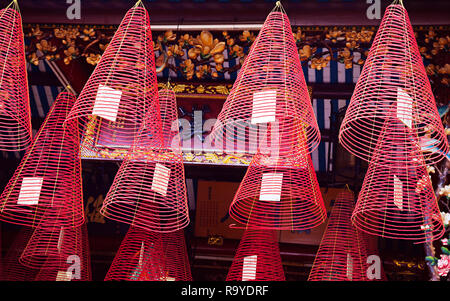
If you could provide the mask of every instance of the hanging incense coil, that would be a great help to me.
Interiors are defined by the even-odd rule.
[[[300,152],[312,152],[318,145],[320,141],[320,133],[313,110],[289,20],[281,6],[278,3],[276,8],[268,15],[241,68],[237,78],[229,94],[211,134],[216,146],[220,148],[225,141],[227,147],[223,151],[233,152],[234,144],[244,144],[246,152],[255,153],[268,137],[275,137],[278,141],[273,145],[268,146],[270,150],[278,152],[282,155],[292,155],[292,146],[301,147]],[[298,145],[298,136],[307,138],[307,143]],[[278,129],[285,134],[280,135]]]
[[[81,225],[84,221],[81,176],[81,162],[79,158],[79,138],[77,120],[71,120],[63,126],[64,121],[75,100],[74,96],[66,91],[59,94],[29,149],[28,149],[18,167],[0,197],[0,219],[10,223],[34,227],[38,226],[45,227],[41,222],[41,218],[50,209],[59,214],[58,219],[60,226],[66,226],[75,227]]]
[[[15,236],[13,241],[7,250],[4,257],[0,260],[3,267],[3,272],[0,276],[0,281],[33,281],[39,271],[38,269],[34,269],[23,265],[19,259],[25,248],[34,231],[32,227],[22,227]]]
[[[444,232],[444,227],[430,178],[428,174],[424,159],[418,142],[413,139],[410,129],[397,122],[397,124],[386,123],[366,174],[352,218],[355,225],[361,230],[373,235],[389,238],[411,240],[419,243],[438,239]],[[392,158],[400,158],[397,162]]]
[[[381,258],[378,248],[373,241],[374,236],[370,235],[369,234],[358,229],[359,234],[362,238],[365,245],[366,252],[367,256],[366,260],[366,268],[367,272],[366,274],[369,281],[388,281],[383,265],[383,261]]]
[[[170,90],[162,90],[159,94],[159,101],[161,105],[161,115],[164,116],[162,146],[154,149],[147,147],[147,128],[152,126],[152,123],[144,123],[136,140],[123,162],[105,199],[100,212],[106,217],[115,220],[151,231],[162,232],[170,232],[184,228],[189,222],[189,217],[183,161],[180,145],[177,117],[175,93]]]
[[[85,225],[81,225],[76,227],[61,227],[58,222],[56,217],[54,222],[53,220],[56,213],[51,212],[43,221],[44,227],[36,227],[20,258],[21,264],[34,269],[43,269],[52,270],[44,274],[50,275],[57,272],[65,267],[69,268],[73,264],[79,265],[75,268],[78,272],[77,277],[80,279],[82,272],[84,280],[90,277],[89,256],[87,230]]]
[[[244,232],[226,279],[228,281],[285,281],[285,277],[282,264],[278,243],[277,235],[275,231],[256,230],[249,229]]]

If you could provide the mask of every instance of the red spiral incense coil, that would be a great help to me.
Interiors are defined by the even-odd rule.
[[[185,241],[184,234],[182,230],[166,233],[162,233],[144,230],[132,226],[123,241],[105,278],[106,281],[192,281],[190,268]]]
[[[285,281],[285,277],[282,264],[278,243],[277,235],[275,231],[254,230],[249,229],[245,231],[237,250],[232,264],[228,273],[226,280],[229,281]]]
[[[367,171],[352,218],[355,225],[361,230],[373,235],[390,238],[410,240],[420,243],[437,239],[443,235],[444,227],[432,185],[419,144],[412,139],[410,130],[398,122],[397,124],[386,124]],[[400,155],[391,156],[396,153],[402,152],[404,161],[400,160]],[[392,158],[399,158],[399,161],[391,161]]]
[[[1,260],[3,267],[3,272],[0,278],[0,281],[33,281],[40,270],[30,268],[23,265],[19,262],[20,257],[33,233],[33,228],[28,227],[24,227],[16,234],[11,246],[7,250],[5,256]]]
[[[22,27],[22,21],[18,6],[16,1],[11,3],[12,8],[8,7],[4,9],[0,10],[0,151],[19,151],[28,148],[32,140],[32,134],[30,106],[29,98],[24,45],[24,39]]]
[[[0,225],[0,280],[1,282],[3,275],[2,277],[3,273],[3,259],[4,247],[2,247],[2,235],[1,222]]]
[[[367,161],[372,157],[385,123],[396,123],[400,121],[404,127],[408,128],[415,140],[419,141],[427,162],[434,163],[445,157],[449,150],[449,146],[441,120],[437,110],[435,101],[414,35],[407,12],[401,4],[391,4],[387,8],[354,91],[344,119],[340,129],[339,140],[345,148],[355,155]],[[407,163],[408,154],[415,149],[405,149],[396,152],[396,156],[388,160]]]
[[[315,227],[324,222],[326,218],[326,212],[314,169],[309,154],[290,158],[282,158],[269,156],[258,152],[253,158],[230,206],[229,212],[233,219],[249,228],[260,229],[295,230],[303,230]]]
[[[317,253],[309,276],[308,281],[366,281],[366,247],[362,237],[355,227],[351,224],[351,216],[354,205],[354,197],[352,191],[346,191],[339,194],[336,198],[329,220],[328,224]]]
[[[139,135],[132,147],[125,158],[104,201],[100,212],[108,218],[125,223],[151,231],[164,232],[170,232],[184,228],[189,222],[189,217],[183,161],[180,146],[178,127],[176,123],[177,117],[175,93],[170,90],[162,90],[159,94],[159,100],[162,110],[161,114],[164,118],[163,137],[163,146],[156,148],[147,148],[147,128],[153,125],[149,123],[144,123]]]
[[[2,262],[3,256],[3,251],[4,249],[2,247],[2,239],[1,224],[0,225],[0,281],[1,281],[3,273],[3,260]]]
[[[86,228],[84,223],[81,230],[83,235],[83,242],[84,244],[83,253],[86,249],[86,254],[79,260],[74,256],[70,257],[65,261],[58,265],[51,261],[55,258],[47,258],[42,265],[31,267],[22,264],[21,258],[25,250],[26,251],[35,231],[32,227],[24,227],[20,230],[2,262],[5,268],[5,272],[0,277],[1,281],[83,281],[87,281],[91,280],[90,267],[90,261]]]
[[[274,145],[270,145],[269,149],[278,151],[281,155],[292,155],[292,146],[298,144],[298,137],[306,136],[308,142],[299,146],[301,152],[311,152],[317,147],[320,141],[320,134],[304,77],[289,19],[279,4],[269,15],[252,46],[246,59],[229,94],[211,134],[217,146],[226,141],[226,152],[230,145],[245,143],[249,152],[259,150],[266,136],[272,136],[277,140]],[[272,128],[274,124],[285,132],[282,136]]]
[[[80,94],[73,108],[69,114],[67,120],[79,119],[82,136],[82,155],[96,155],[106,158],[123,158],[123,152],[117,152],[116,150],[130,147],[145,117],[148,124],[147,132],[148,138],[147,142],[155,146],[161,144],[161,122],[159,110],[157,83],[149,16],[140,0],[136,5],[127,12],[98,64]]]
[[[29,149],[28,149],[18,167],[0,197],[0,219],[10,223],[34,227],[38,225],[45,226],[40,220],[49,208],[58,214],[58,223],[62,226],[69,226],[74,227],[82,224],[84,220],[82,197],[81,170],[81,163],[79,157],[79,138],[77,120],[70,120],[63,128],[63,123],[75,100],[73,95],[62,91],[58,96]]]

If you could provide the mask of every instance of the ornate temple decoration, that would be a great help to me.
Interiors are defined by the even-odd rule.
[[[239,69],[258,33],[254,31],[232,32],[178,32],[153,32],[153,39],[158,76],[168,77],[169,71],[179,79],[190,81],[223,79],[224,75],[236,73]],[[36,65],[41,59],[56,60],[63,60],[67,65],[75,61],[92,66],[97,64],[116,30],[116,26],[37,24],[26,24],[24,27],[25,35],[29,40],[26,50],[27,60]],[[336,26],[330,27],[292,27],[302,66],[321,71],[333,60],[349,69],[364,64],[371,44],[377,30],[377,27]],[[449,86],[450,65],[445,63],[445,58],[448,57],[450,40],[449,26],[415,26],[414,31],[438,103],[447,103]]]
[[[216,84],[194,83],[175,83],[171,84],[171,88],[178,96],[185,97],[194,97],[198,98],[209,97],[207,98],[216,97],[224,100],[229,93],[232,86],[232,84]],[[158,83],[158,89],[164,89],[167,87],[167,83]]]

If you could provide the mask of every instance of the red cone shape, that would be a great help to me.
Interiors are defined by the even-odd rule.
[[[324,222],[326,218],[326,212],[318,183],[309,154],[291,158],[283,158],[267,156],[257,152],[249,166],[230,207],[230,214],[233,219],[249,228],[288,230],[301,230],[313,228]]]
[[[354,197],[352,192],[348,191],[340,193],[337,197],[330,216],[328,225],[323,237],[308,279],[310,281],[366,281],[366,251],[364,242],[362,237],[351,223],[351,214],[354,207]]]
[[[82,224],[84,220],[82,197],[81,172],[81,163],[79,157],[78,129],[76,120],[71,120],[63,128],[63,123],[76,98],[70,93],[62,92],[58,96],[48,115],[27,152],[0,197],[0,219],[7,222],[34,227],[40,224],[45,228],[45,224],[40,223],[42,217],[48,208],[58,213],[58,221],[61,226],[77,226]]]
[[[143,230],[132,226],[124,239],[108,272],[105,279],[107,281],[117,281],[121,280],[128,281],[192,281],[190,268],[185,241],[184,235],[182,230],[168,233],[161,233]]]
[[[31,123],[31,118],[24,47],[24,40],[22,26],[22,20],[16,3],[14,3],[15,8],[8,8],[0,10],[0,151],[17,151],[26,149],[30,144],[32,140]]]
[[[187,199],[182,155],[180,150],[178,126],[170,127],[177,119],[176,103],[174,91],[164,90],[160,92],[160,103],[163,110],[161,114],[165,117],[163,132],[164,146],[156,149],[145,147],[147,127],[153,125],[149,123],[145,124],[135,143],[122,164],[104,201],[101,213],[109,218],[151,231],[164,232],[171,232],[185,227],[189,222]]]
[[[61,251],[57,254],[52,252],[54,251],[52,235],[54,236],[56,233],[49,232],[44,236],[41,235],[42,241],[35,242],[39,235],[35,234],[22,255],[21,262],[28,264],[35,264],[39,266],[41,262],[33,260],[47,257],[35,279],[37,281],[91,281],[90,255],[86,224],[83,225],[73,229],[64,229],[59,242]],[[45,243],[48,248],[44,251],[43,247]],[[32,247],[34,252],[30,252]]]
[[[422,148],[427,151],[426,161],[430,163],[436,162],[443,158],[448,152],[449,146],[422,60],[406,10],[401,4],[391,4],[387,9],[373,43],[352,97],[340,130],[339,140],[345,148],[355,155],[365,160],[369,161],[373,154],[385,122],[400,122],[410,130],[415,140],[423,139]],[[404,149],[399,155],[387,161],[391,161],[408,163],[408,156],[412,149]],[[393,135],[402,135],[403,130],[399,128],[399,132],[392,132]]]
[[[42,220],[46,224],[46,228],[37,227],[29,241],[21,256],[20,261],[23,265],[36,269],[47,269],[56,271],[66,266],[70,266],[74,263],[80,265],[78,271],[88,274],[90,269],[86,266],[88,256],[87,231],[83,225],[74,228],[68,227],[61,227],[58,222],[52,223],[52,220]],[[48,217],[53,218],[54,214],[52,212]],[[54,224],[54,227],[49,227],[48,224]]]
[[[254,230],[248,229],[244,233],[227,276],[226,281],[285,281],[285,277],[281,260],[280,253],[275,231]]]
[[[430,178],[427,172],[425,162],[417,142],[412,139],[411,131],[398,121],[397,124],[387,124],[376,148],[372,160],[369,165],[352,219],[355,225],[360,229],[370,234],[390,238],[410,240],[421,242],[437,239],[444,233],[444,227]],[[391,161],[391,158],[398,158],[398,161]]]
[[[161,138],[161,121],[159,111],[158,96],[155,65],[149,17],[145,8],[141,5],[136,4],[125,16],[97,66],[84,87],[68,117],[68,121],[79,117],[82,130],[82,155],[99,155],[106,158],[117,158],[121,153],[113,152],[118,148],[130,147],[145,117],[147,116],[149,141],[159,146]]]
[[[320,134],[303,74],[295,42],[288,17],[284,12],[273,11],[268,16],[258,36],[253,44],[219,116],[211,135],[215,140],[217,146],[225,140],[229,150],[229,144],[245,142],[248,146],[248,151],[260,149],[262,140],[261,135],[265,135],[265,129],[279,140],[276,144],[270,147],[283,155],[292,155],[292,145],[298,144],[298,136],[306,136],[309,142],[301,145],[303,152],[309,152],[315,149],[320,141]],[[284,129],[284,135],[280,135],[271,128],[275,123],[277,128]],[[237,134],[229,134],[234,131],[235,130]]]
[[[3,257],[2,255],[3,253],[1,233],[1,224],[0,227],[0,280],[1,282],[3,275],[2,277],[3,273]]]
[[[14,240],[7,252],[4,258],[1,259],[4,269],[3,273],[0,279],[2,281],[33,281],[40,270],[30,268],[23,265],[19,262],[20,257],[33,233],[33,228],[27,227],[23,227],[16,235]]]

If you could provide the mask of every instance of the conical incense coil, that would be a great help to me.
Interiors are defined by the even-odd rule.
[[[34,269],[40,269],[59,270],[65,266],[69,266],[73,264],[79,264],[78,271],[89,274],[90,268],[86,266],[88,254],[87,231],[82,225],[77,227],[61,227],[57,221],[53,222],[50,220],[44,220],[43,223],[46,223],[46,227],[42,228],[38,226],[31,237],[20,258],[21,264]],[[55,214],[52,213],[48,215],[51,220]],[[49,227],[50,223],[54,227]]]
[[[28,148],[32,140],[32,134],[30,106],[24,47],[24,39],[22,25],[22,21],[16,1],[13,1],[7,8],[0,10],[0,151],[19,151]]]
[[[444,232],[444,227],[430,178],[418,142],[410,139],[410,130],[403,127],[404,131],[400,132],[397,125],[387,124],[375,151],[364,180],[352,218],[355,225],[361,230],[373,235],[390,238],[410,240],[418,243],[438,239]],[[391,158],[400,158],[400,155],[392,156],[394,152],[405,149],[404,161],[391,161]],[[399,144],[395,141],[404,141]]]
[[[1,224],[0,226],[0,252],[1,250],[0,255],[0,281],[1,281],[3,273],[3,261],[2,263],[3,255],[2,257],[3,250],[2,245]]]
[[[275,231],[255,230],[249,229],[245,231],[237,250],[226,279],[228,281],[285,281],[285,277],[284,273],[277,239]]]
[[[124,239],[106,276],[105,281],[192,281],[190,268],[185,241],[184,235],[182,230],[166,233],[161,233],[144,230],[132,226]]]
[[[161,108],[165,111],[161,113],[165,118],[163,132],[163,145],[155,149],[147,148],[145,142],[147,129],[151,124],[144,123],[139,135],[122,164],[106,197],[100,212],[108,218],[133,225],[150,231],[165,232],[170,232],[184,228],[189,222],[189,218],[183,160],[180,149],[178,127],[172,127],[173,123],[177,121],[176,101],[174,92],[169,90],[161,90],[160,97]]]
[[[391,4],[387,8],[356,86],[340,130],[339,140],[346,149],[355,155],[365,160],[369,161],[372,156],[386,122],[400,122],[410,130],[415,140],[420,141],[422,151],[427,162],[434,163],[442,159],[449,152],[449,146],[430,85],[414,35],[407,12],[401,4]],[[408,149],[391,161],[407,163],[407,154],[412,150]]]
[[[81,172],[81,163],[79,157],[79,138],[77,120],[70,120],[63,128],[63,123],[76,98],[68,92],[62,92],[58,96],[34,140],[0,197],[0,219],[11,223],[35,227],[40,224],[42,228],[46,226],[40,222],[49,207],[60,215],[57,222],[61,222],[60,226],[74,226],[81,225],[84,220],[82,197]]]
[[[117,152],[116,150],[129,148],[146,116],[149,124],[148,130],[148,141],[152,146],[161,145],[161,122],[159,110],[157,83],[149,16],[140,0],[136,5],[127,12],[115,34],[105,51],[101,59],[84,87],[66,120],[79,119],[82,136],[82,155],[88,155],[101,156],[107,158],[122,158],[126,152]]]
[[[46,257],[46,259],[41,267],[39,272],[34,280],[39,281],[91,281],[90,255],[86,224],[67,231],[62,229],[58,236],[57,249],[59,247],[59,255],[56,257],[51,256],[52,243],[46,245],[50,247],[43,252],[42,241],[38,243],[40,250],[35,249],[30,255],[29,251],[33,244],[37,247],[33,240],[38,236],[34,236],[29,245],[21,257],[22,262],[26,261],[28,263],[40,265],[40,262],[34,262],[35,256]],[[45,236],[39,236],[50,243],[49,234],[55,234],[50,232]],[[40,251],[42,255],[37,255]],[[68,248],[76,247],[71,250]]]
[[[211,134],[217,147],[223,146],[224,141],[228,147],[223,151],[229,152],[229,145],[242,143],[246,144],[249,152],[254,152],[260,148],[261,136],[265,134],[267,128],[271,133],[272,124],[276,123],[278,128],[284,128],[285,135],[279,137],[279,142],[271,148],[279,148],[280,154],[289,155],[291,146],[298,143],[297,135],[307,136],[308,142],[301,145],[303,152],[312,152],[320,142],[320,134],[305,81],[290,23],[288,18],[283,9],[278,5],[268,16],[264,23],[245,60],[232,89],[229,94]]]
[[[354,205],[354,194],[350,191],[346,191],[341,193],[337,196],[330,216],[329,221],[311,270],[308,280],[311,281],[366,281],[366,248],[362,237],[355,227],[351,223],[351,216]]]
[[[258,152],[252,160],[229,209],[231,217],[239,223],[249,228],[287,230],[303,230],[315,227],[324,222],[326,218],[326,212],[314,169],[309,154],[293,158],[282,158],[268,156]]]

